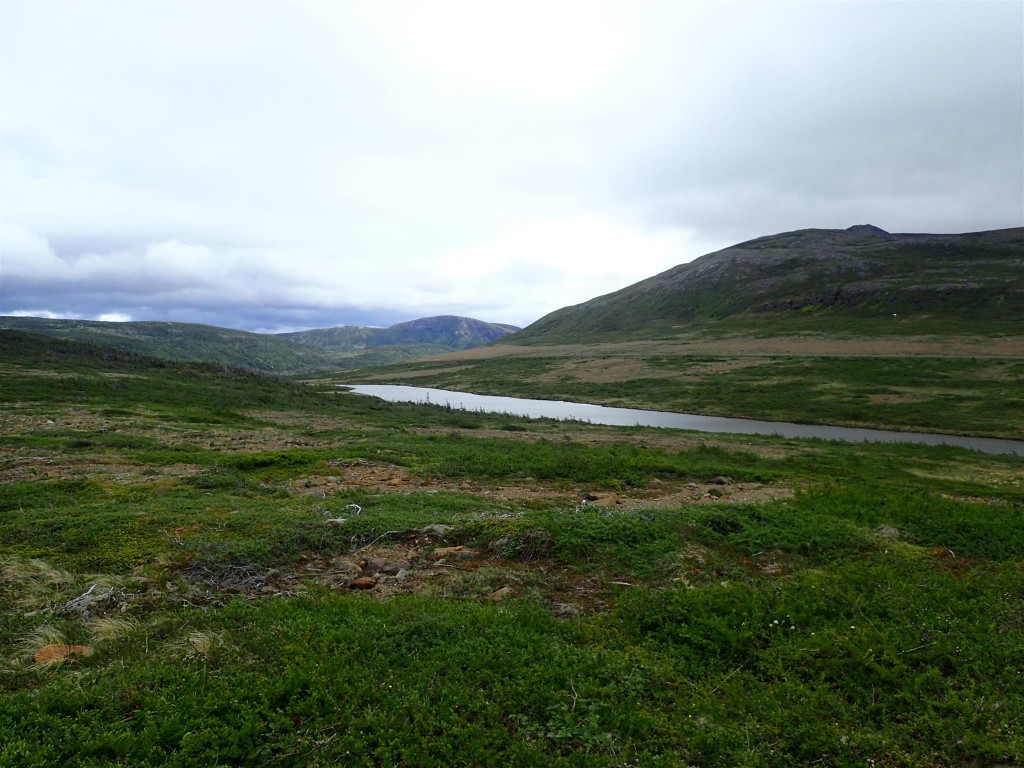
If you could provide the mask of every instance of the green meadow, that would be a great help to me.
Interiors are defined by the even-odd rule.
[[[300,383],[208,365],[160,362],[117,351],[5,332],[0,342],[0,766],[62,766],[1007,766],[1024,764],[1024,457],[986,455],[948,447],[879,445],[613,428],[386,403],[341,392],[327,382]],[[757,368],[736,368],[720,394],[698,384],[645,400],[654,387],[579,396],[659,407],[668,402],[735,404],[733,415],[784,415],[784,380],[830,382],[850,395],[848,422],[932,426],[935,430],[1012,436],[1022,416],[1008,382],[1020,381],[1020,363],[991,362],[999,371],[976,375],[963,361],[768,360],[767,414],[739,395]],[[905,416],[858,387],[868,374],[899,395],[928,381],[939,401]],[[839,400],[823,398],[821,420],[833,420]],[[651,369],[677,371],[686,361],[662,358]],[[567,379],[558,394],[576,393]]]

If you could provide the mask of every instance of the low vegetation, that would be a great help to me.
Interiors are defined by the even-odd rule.
[[[205,365],[163,363],[121,352],[0,332],[0,672],[0,764],[15,766],[118,765],[417,766],[421,765],[706,766],[992,766],[1024,763],[1024,459],[947,448],[837,443],[600,427],[385,403],[340,392],[328,383],[298,384]],[[825,359],[812,374],[854,389],[863,373]],[[967,432],[976,414],[950,407],[944,425]],[[774,375],[811,376],[782,359]],[[675,371],[680,360],[651,360],[651,370]],[[557,372],[556,360],[537,364],[537,378]]]

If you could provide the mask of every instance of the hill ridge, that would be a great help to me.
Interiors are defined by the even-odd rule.
[[[789,330],[813,330],[816,322],[827,321],[837,326],[854,321],[873,321],[902,314],[917,321],[911,326],[904,323],[897,332],[918,332],[932,320],[973,324],[983,332],[1019,332],[1019,318],[1024,316],[1024,227],[950,235],[917,233],[893,234],[872,225],[856,225],[845,230],[805,229],[765,236],[710,253],[613,292],[546,315],[515,336],[515,343],[560,343],[596,340],[611,335],[661,333],[674,328],[766,331],[768,325],[786,324]]]

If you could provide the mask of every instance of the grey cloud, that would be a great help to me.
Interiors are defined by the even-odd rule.
[[[977,4],[887,4],[882,14],[877,4],[818,4],[807,14],[807,4],[789,4],[783,12],[790,22],[763,38],[748,36],[744,59],[715,61],[727,74],[712,81],[721,91],[681,89],[692,99],[645,137],[645,158],[627,164],[621,174],[625,198],[647,201],[652,221],[660,225],[688,222],[704,231],[731,235],[754,234],[747,221],[767,232],[791,226],[823,225],[811,217],[822,213],[835,226],[868,212],[897,229],[944,231],[1009,226],[1020,222],[1024,185],[1024,21],[1020,5],[1003,4],[979,15]]]
[[[522,42],[513,57],[525,71],[544,55],[543,41],[529,38],[577,12],[559,42],[567,65],[604,52],[588,48],[589,21],[620,36],[603,78],[563,93],[505,87],[518,73],[503,60],[487,61],[488,29],[453,30],[460,8],[437,0],[433,42],[411,24],[419,4],[397,0],[372,4],[236,3],[5,3],[0,52],[4,73],[0,312],[29,310],[205,321],[245,328],[369,322],[383,324],[430,314],[465,314],[522,325],[553,309],[609,291],[732,242],[793,228],[873,223],[893,231],[964,231],[1024,225],[1024,7],[1017,3],[683,3],[666,1],[501,5],[502,20],[515,22],[519,13],[545,13],[512,30]],[[618,271],[582,252],[608,232],[625,245]],[[429,45],[458,48],[478,37],[470,58],[431,62]],[[550,247],[521,235],[523,228],[561,236]],[[540,59],[555,79],[560,58]],[[589,234],[573,234],[581,217],[592,223]],[[472,270],[443,267],[470,258]]]

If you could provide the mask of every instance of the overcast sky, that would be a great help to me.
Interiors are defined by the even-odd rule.
[[[3,80],[0,159],[0,314],[195,322],[264,331],[352,324],[382,325],[441,313],[525,325],[550,311],[607,293],[708,252],[760,235],[808,227],[841,228],[868,222],[894,232],[961,232],[1024,226],[1024,2],[737,2],[520,0],[276,2],[0,2],[0,62]]]

